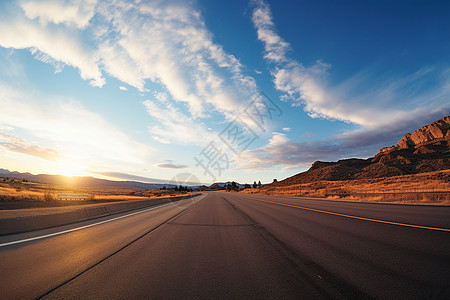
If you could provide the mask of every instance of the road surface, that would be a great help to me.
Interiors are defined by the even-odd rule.
[[[119,215],[119,219],[92,226],[111,217],[58,228],[18,235],[0,237],[0,299],[29,298],[59,299],[64,298],[102,299],[121,298],[185,299],[194,298],[267,298],[300,299],[335,298],[450,299],[450,207],[414,206],[359,203],[249,195],[233,193],[210,192],[199,197],[137,213],[131,216]],[[29,241],[25,239],[61,232],[66,233]],[[82,229],[70,231],[78,227],[88,225]]]

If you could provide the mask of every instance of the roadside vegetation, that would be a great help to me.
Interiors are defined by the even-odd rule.
[[[187,194],[193,190],[186,187],[178,187],[169,189],[165,189],[144,190],[140,189],[112,188],[79,187],[59,185],[53,185],[26,181],[13,178],[0,178],[0,209],[15,209],[41,207],[66,206],[78,205],[117,201],[144,200],[151,198],[169,197]],[[61,200],[57,198],[59,193],[85,194],[89,196],[84,200]]]
[[[241,190],[241,192],[251,194],[280,195],[292,197],[314,197],[340,200],[378,202],[413,203],[450,204],[450,170],[439,171],[410,175],[370,179],[331,181],[320,181],[296,184],[285,186],[275,186],[267,185],[260,188],[252,188]]]

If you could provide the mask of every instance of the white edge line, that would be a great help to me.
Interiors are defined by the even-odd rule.
[[[41,236],[34,237],[21,240],[13,241],[0,244],[0,248],[1,247],[22,243],[37,240],[46,238],[63,234],[83,229],[95,226],[127,217],[145,212],[170,205],[174,204],[172,202],[167,204],[143,210],[125,215],[95,223],[71,229],[58,232],[45,235]]]

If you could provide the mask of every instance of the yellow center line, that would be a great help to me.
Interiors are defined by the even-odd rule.
[[[338,213],[311,208],[288,204],[260,199],[246,196],[242,196],[242,197],[257,201],[270,203],[285,206],[306,210],[322,213],[339,216],[349,218],[356,219],[373,222],[388,224],[401,226],[408,227],[424,229],[433,230],[439,231],[450,232],[450,229],[444,228],[432,227],[416,225],[403,223],[394,222],[375,219],[361,217]]]

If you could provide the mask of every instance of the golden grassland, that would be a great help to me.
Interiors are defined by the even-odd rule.
[[[425,173],[382,178],[339,181],[321,181],[284,186],[280,183],[275,186],[269,186],[258,189],[246,189],[241,192],[252,194],[279,195],[295,197],[316,197],[339,200],[379,202],[411,203],[450,204],[450,170]]]
[[[34,204],[26,205],[22,205],[16,208],[32,207],[57,206],[88,204],[115,201],[119,201],[142,200],[152,198],[167,197],[185,194],[187,192],[178,192],[167,190],[145,190],[122,188],[116,188],[76,187],[68,185],[54,185],[31,182],[25,182],[21,180],[13,179],[6,179],[0,178],[0,203],[6,208],[6,202],[34,202]],[[89,195],[87,200],[57,200],[57,193],[64,193],[85,194]]]

